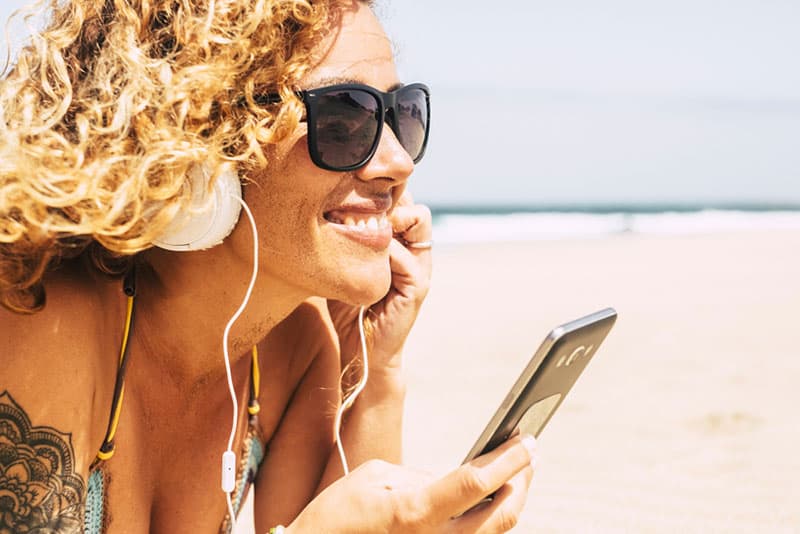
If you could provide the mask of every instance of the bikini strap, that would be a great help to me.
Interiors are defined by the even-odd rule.
[[[114,438],[119,420],[124,394],[125,378],[129,357],[129,341],[133,328],[135,307],[134,302],[136,292],[135,281],[135,267],[132,267],[123,279],[123,290],[127,297],[126,308],[126,317],[120,351],[118,370],[113,394],[112,407],[104,440],[97,454],[97,460],[104,461],[110,459],[115,451]]]
[[[252,417],[260,412],[260,405],[258,399],[258,394],[260,390],[260,372],[257,347],[255,344],[252,349],[251,366],[251,370],[250,393],[248,405],[248,412]]]
[[[112,401],[112,408],[104,440],[97,454],[97,460],[104,461],[110,459],[115,451],[114,439],[118,424],[124,396],[126,371],[129,359],[129,340],[133,330],[135,310],[134,306],[136,293],[135,280],[135,268],[132,268],[126,275],[123,281],[123,288],[127,298],[125,325],[120,350],[119,364]],[[250,392],[247,411],[252,416],[258,415],[260,408],[258,393],[260,389],[260,371],[257,346],[252,347],[251,364],[251,371]]]

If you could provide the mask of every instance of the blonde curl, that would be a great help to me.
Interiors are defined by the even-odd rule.
[[[32,312],[44,306],[43,276],[54,263],[63,257],[90,256],[97,267],[113,273],[115,261],[148,248],[186,201],[185,177],[190,166],[201,160],[218,172],[234,166],[242,173],[269,163],[264,147],[285,138],[298,125],[300,105],[292,93],[297,83],[312,66],[313,52],[345,2],[304,0],[42,0],[38,9],[48,14],[45,29],[33,35],[0,80],[0,304],[15,311]],[[262,92],[276,92],[285,97],[283,105],[258,106],[254,98]]]

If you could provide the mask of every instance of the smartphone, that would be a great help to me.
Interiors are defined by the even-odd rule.
[[[616,320],[617,314],[613,308],[607,308],[557,327],[550,332],[532,358],[464,460],[465,463],[494,449],[514,434],[516,430],[538,436],[610,331]]]

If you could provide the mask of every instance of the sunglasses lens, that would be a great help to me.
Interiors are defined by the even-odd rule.
[[[402,145],[415,162],[419,160],[424,149],[429,116],[427,95],[422,89],[413,87],[402,90],[398,93],[396,110],[398,127],[397,135]]]
[[[335,91],[320,96],[317,104],[316,137],[317,151],[322,162],[333,168],[344,168],[358,164],[367,158],[377,139],[380,114],[380,105],[376,97],[365,91],[350,89]]]

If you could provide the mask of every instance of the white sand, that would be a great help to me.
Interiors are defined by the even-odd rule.
[[[406,427],[406,461],[439,474],[457,466],[549,328],[609,305],[618,309],[619,322],[540,438],[541,459],[532,494],[516,532],[800,532],[800,353],[800,232],[754,233],[738,233],[673,237],[622,236],[602,239],[486,245],[436,246],[433,288],[406,349],[409,380]]]

